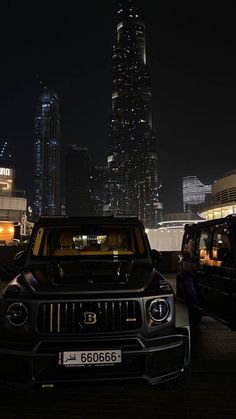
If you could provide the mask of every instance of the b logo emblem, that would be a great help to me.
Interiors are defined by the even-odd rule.
[[[96,313],[92,312],[84,312],[84,324],[96,324],[97,320],[97,316]]]

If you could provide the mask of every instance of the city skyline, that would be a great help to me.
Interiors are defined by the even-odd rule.
[[[148,31],[148,56],[152,66],[153,108],[153,123],[159,139],[159,157],[164,203],[167,212],[175,208],[176,204],[181,208],[181,177],[188,175],[197,175],[206,183],[210,183],[235,167],[233,155],[236,130],[234,112],[235,83],[234,78],[236,63],[235,52],[233,48],[234,29],[232,18],[226,9],[213,8],[200,2],[197,9],[169,2],[164,4],[150,0],[146,2],[145,15]],[[44,11],[37,17],[30,11],[32,18],[24,16],[24,7],[14,12],[4,5],[4,15],[9,22],[7,31],[1,28],[4,42],[3,55],[4,65],[1,69],[1,92],[0,107],[2,118],[0,129],[0,137],[8,140],[12,154],[16,156],[17,176],[17,187],[28,190],[33,187],[29,177],[32,172],[33,128],[36,104],[41,88],[36,75],[57,91],[61,99],[62,133],[64,145],[77,142],[79,146],[87,145],[93,156],[97,156],[98,163],[102,163],[102,155],[106,156],[107,140],[106,121],[110,111],[111,79],[111,55],[115,22],[113,12],[115,3],[105,2],[94,2],[92,9],[87,4],[81,4],[79,21],[69,10],[49,8],[47,20],[42,19]],[[222,153],[222,143],[230,153]],[[56,12],[57,24],[52,18]]]

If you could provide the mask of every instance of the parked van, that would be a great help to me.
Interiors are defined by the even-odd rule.
[[[213,220],[185,226],[185,231],[182,246],[180,266],[180,271],[177,275],[177,297],[185,301],[188,305],[191,324],[195,324],[201,320],[202,315],[208,315],[225,324],[233,330],[236,330],[236,246],[236,215],[230,215],[225,218]]]

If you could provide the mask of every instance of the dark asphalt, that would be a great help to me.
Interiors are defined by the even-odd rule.
[[[95,384],[60,386],[50,390],[37,389],[24,391],[20,388],[16,390],[10,389],[2,389],[0,397],[0,419],[25,417],[25,419],[32,418],[38,419],[57,418],[61,419],[78,418],[126,419],[131,418],[190,418],[236,418],[236,332],[232,332],[222,325],[209,318],[204,318],[199,327],[192,335],[192,383],[187,391],[166,391],[142,383],[102,384]]]

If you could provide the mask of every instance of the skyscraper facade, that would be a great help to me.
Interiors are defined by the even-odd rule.
[[[107,194],[107,186],[108,170],[107,166],[101,166],[94,164],[91,165],[90,180],[91,201],[92,205],[92,215],[95,216],[102,216],[104,212],[104,208],[106,204],[107,200],[106,196]]]
[[[202,207],[210,197],[212,189],[212,185],[206,185],[201,182],[196,176],[187,176],[182,179],[183,201],[183,207],[184,211],[188,212],[197,213]]]
[[[91,216],[91,203],[90,180],[91,163],[87,147],[80,147],[76,144],[72,144],[68,146],[66,156],[66,211],[68,215],[73,216]]]
[[[60,194],[61,181],[60,176],[60,124],[59,101],[57,93],[53,90],[44,89],[38,101],[35,122],[34,167],[34,203],[33,207],[35,220],[42,215],[58,215],[61,213]]]
[[[109,126],[109,148],[108,163],[109,175],[108,182],[109,198],[105,209],[106,213],[121,215],[136,215],[144,222],[145,226],[151,228],[155,227],[162,217],[162,205],[159,199],[158,172],[157,147],[157,139],[152,127],[151,92],[149,68],[146,59],[145,25],[143,18],[143,2],[138,0],[124,0],[118,2],[117,21],[117,38],[112,57],[113,77],[112,110]]]
[[[7,159],[8,161],[12,159],[12,155],[10,153],[8,149],[8,143],[7,141],[1,142],[0,140],[0,160],[5,160]]]

